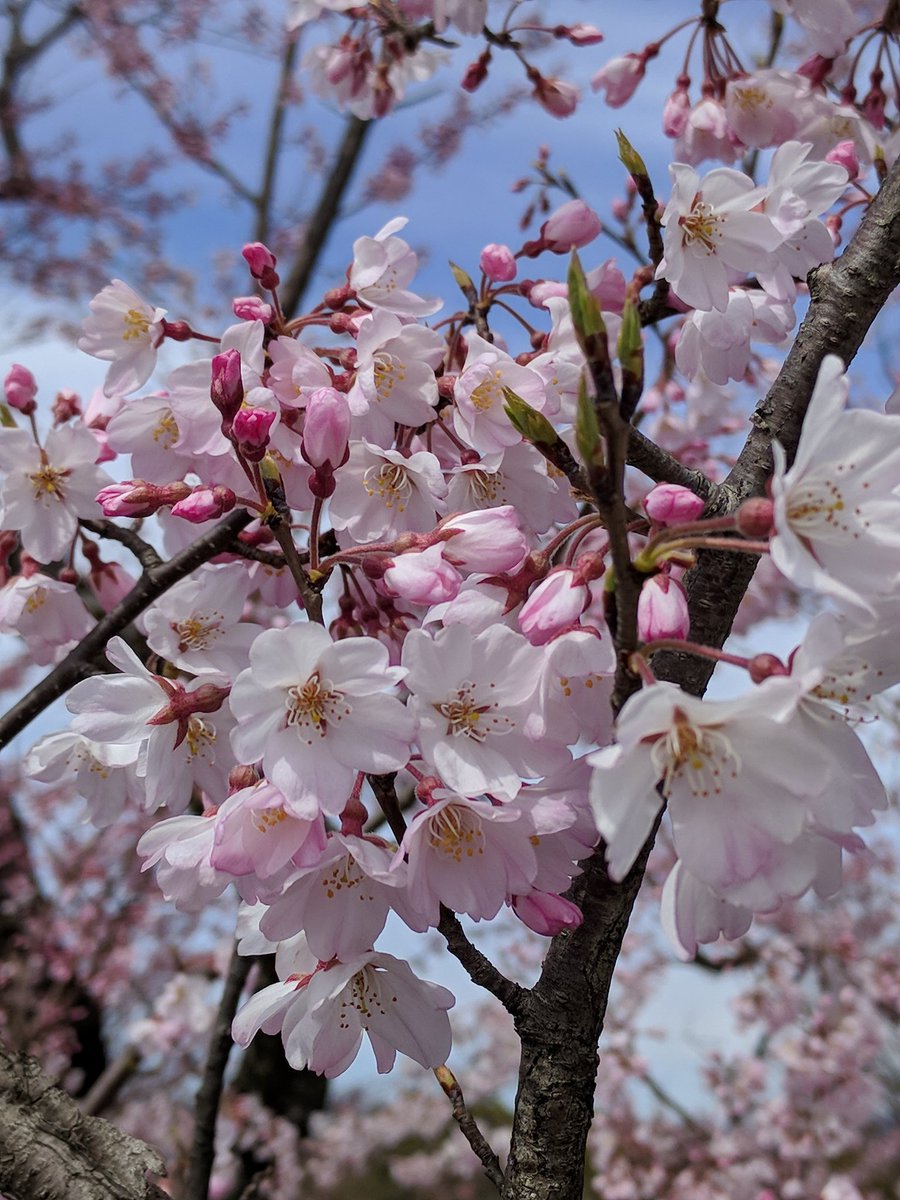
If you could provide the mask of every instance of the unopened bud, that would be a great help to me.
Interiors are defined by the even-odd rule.
[[[171,507],[172,514],[193,523],[198,524],[217,518],[233,509],[236,502],[236,494],[229,488],[221,484],[210,487],[199,487]]]
[[[230,435],[239,453],[249,462],[258,462],[264,457],[270,438],[270,430],[278,414],[274,411],[258,408],[245,408],[240,409],[234,417]]]
[[[277,259],[273,253],[261,242],[253,242],[245,245],[242,250],[242,255],[247,263],[252,276],[259,281],[265,290],[271,290],[277,287],[280,280],[275,268]]]
[[[256,296],[236,297],[232,302],[233,314],[241,320],[250,321],[258,320],[265,324],[269,324],[274,316],[274,307]]]
[[[33,414],[37,407],[35,398],[37,389],[36,381],[32,373],[25,367],[19,364],[13,364],[4,381],[4,389],[7,402],[9,406],[27,415]]]
[[[784,676],[790,673],[784,663],[776,656],[770,653],[760,653],[749,660],[748,670],[752,681],[757,684],[773,676]]]
[[[244,400],[244,390],[241,372],[241,356],[237,349],[231,348],[213,357],[211,367],[211,378],[210,397],[222,416],[223,433],[230,434],[231,425]]]

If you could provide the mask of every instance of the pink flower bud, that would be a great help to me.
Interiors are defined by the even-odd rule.
[[[568,39],[573,45],[584,46],[596,44],[605,39],[603,33],[595,26],[584,23],[576,23],[570,26],[559,25],[554,28],[553,32],[555,37]]]
[[[517,269],[515,257],[508,246],[502,244],[490,243],[483,248],[480,258],[480,266],[485,275],[493,282],[509,282],[515,277]]]
[[[489,65],[491,60],[491,51],[488,47],[482,54],[467,67],[460,84],[464,91],[471,92],[475,91],[487,77]]]
[[[13,408],[27,415],[33,414],[37,406],[35,400],[37,385],[33,375],[26,367],[18,364],[13,364],[4,381],[4,387],[7,403]]]
[[[242,254],[250,270],[251,275],[259,281],[265,289],[270,290],[278,286],[279,278],[275,270],[276,258],[266,246],[259,242],[245,244],[242,250]]]
[[[135,480],[110,485],[100,491],[95,498],[107,516],[150,516],[161,508],[174,504],[190,493],[190,486],[180,481],[160,486],[141,480]]]
[[[613,58],[592,77],[591,86],[594,91],[604,91],[607,105],[614,108],[623,106],[632,96],[645,74],[645,58],[633,52]]]
[[[542,226],[541,233],[547,249],[557,253],[567,253],[573,249],[583,247],[597,237],[601,230],[601,223],[599,217],[583,200],[575,199],[565,203],[556,210]]]
[[[468,572],[504,573],[519,567],[530,549],[521,527],[515,508],[506,504],[500,507],[451,516],[440,523],[432,538],[443,543],[444,556],[453,564]]]
[[[678,87],[669,97],[664,105],[662,126],[664,134],[671,138],[677,138],[683,133],[686,127],[691,106],[690,98],[686,90]]]
[[[172,514],[193,523],[199,524],[218,517],[234,509],[236,501],[236,495],[230,488],[220,485],[209,487],[198,487],[189,495],[175,503],[171,510]]]
[[[565,929],[577,928],[583,922],[583,914],[575,904],[561,896],[538,891],[533,891],[525,895],[512,896],[512,908],[521,921],[535,932],[541,935],[551,937]]]
[[[842,166],[846,169],[851,180],[856,178],[859,174],[859,162],[854,142],[850,139],[839,143],[824,156],[828,162]]]
[[[212,360],[210,393],[212,401],[221,414],[223,431],[228,436],[231,428],[231,424],[243,401],[244,393],[241,371],[241,356],[237,349],[232,348],[214,356]]]
[[[274,309],[272,305],[255,296],[233,298],[232,307],[235,316],[242,320],[251,321],[258,320],[266,324],[270,323],[274,316]]]
[[[54,424],[60,425],[82,414],[79,396],[73,390],[65,389],[58,392],[53,405],[52,412]]]
[[[579,97],[579,88],[561,79],[542,76],[538,71],[529,71],[529,77],[534,85],[533,96],[547,112],[554,116],[562,118],[569,116],[575,111]]]
[[[231,437],[239,453],[249,462],[258,462],[264,457],[269,441],[270,430],[278,414],[274,411],[250,407],[240,408],[234,417],[231,429]]]
[[[312,391],[305,412],[301,450],[303,458],[314,467],[330,466],[333,471],[346,461],[349,453],[348,444],[351,416],[347,399],[333,388],[323,387]]]
[[[521,609],[518,619],[521,631],[532,645],[544,645],[557,635],[576,624],[590,600],[590,594],[586,585],[577,579],[575,572],[568,568],[561,568],[550,573],[532,592]]]
[[[457,596],[462,582],[461,577],[451,564],[443,558],[441,544],[435,544],[422,551],[413,551],[397,556],[384,572],[383,582],[393,595],[398,596],[411,603],[431,605],[451,600]]]
[[[684,639],[688,636],[690,624],[686,594],[681,584],[668,575],[658,574],[645,580],[638,600],[637,617],[639,638],[645,643],[661,639]]]
[[[696,520],[704,510],[705,501],[685,487],[672,484],[659,484],[651,490],[644,500],[644,508],[651,520],[663,526],[679,524]]]

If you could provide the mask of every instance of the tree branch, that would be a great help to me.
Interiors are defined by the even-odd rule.
[[[438,930],[445,939],[448,949],[461,964],[474,982],[495,996],[509,1013],[515,1016],[522,1009],[528,990],[502,974],[486,956],[472,944],[465,934],[460,921],[454,913],[442,905]]]
[[[53,671],[36,685],[0,719],[0,748],[4,747],[50,704],[61,696],[84,675],[86,665],[103,653],[110,638],[123,630],[155,600],[180,580],[217,555],[230,548],[238,532],[252,520],[252,513],[238,509],[212,530],[204,534],[168,562],[146,571],[130,593],[96,625]]]
[[[146,571],[161,566],[163,561],[153,546],[146,542],[133,530],[117,526],[111,520],[80,518],[79,526],[100,537],[118,542],[131,551]]]
[[[25,1055],[13,1055],[0,1044],[0,1191],[12,1200],[40,1197],[44,1200],[165,1200],[167,1194],[146,1178],[146,1172],[165,1175],[165,1165],[155,1150],[103,1120],[83,1114],[74,1100],[42,1074],[38,1061]]]
[[[343,138],[324,184],[317,206],[305,226],[303,245],[279,291],[279,297],[286,316],[295,315],[323,250],[330,230],[339,213],[341,202],[360,156],[370,128],[374,122],[351,116],[347,118]]]
[[[486,1175],[499,1191],[502,1187],[504,1177],[499,1159],[480,1130],[474,1117],[467,1107],[460,1085],[453,1074],[445,1065],[434,1069],[434,1073],[444,1092],[451,1101],[453,1117],[475,1153],[481,1161]]]
[[[224,1080],[224,1074],[233,1044],[231,1028],[241,994],[254,960],[249,956],[240,956],[235,946],[225,980],[224,988],[211,1035],[207,1059],[197,1096],[194,1133],[184,1194],[185,1200],[206,1200],[214,1157],[215,1129]]]

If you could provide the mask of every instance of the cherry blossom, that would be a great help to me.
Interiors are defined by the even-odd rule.
[[[674,163],[670,168],[673,184],[673,192],[661,219],[664,229],[664,258],[657,269],[656,278],[666,278],[684,302],[698,309],[727,311],[729,271],[757,271],[765,261],[765,254],[774,250],[782,243],[782,236],[767,216],[753,210],[764,194],[747,175],[725,168],[716,168],[701,179],[693,168],[683,163]]]
[[[870,610],[880,598],[886,599],[895,592],[900,574],[900,499],[896,487],[900,466],[900,437],[897,417],[860,409],[845,410],[848,385],[842,361],[831,354],[822,361],[793,464],[788,470],[783,449],[774,443],[775,471],[772,484],[776,533],[771,544],[772,559],[780,571],[797,586],[816,588],[852,610]]]
[[[387,954],[370,952],[342,963],[319,964],[311,974],[291,977],[258,991],[238,1012],[231,1029],[236,1042],[246,1047],[258,1031],[273,1033],[281,1030],[287,1060],[294,1069],[308,1068],[331,1079],[346,1070],[359,1051],[364,1032],[370,1039],[380,1074],[390,1070],[399,1051],[425,1067],[435,1067],[446,1061],[452,1043],[447,1011],[456,1001],[447,989],[417,978],[407,963]]]
[[[337,815],[343,808],[359,770],[383,774],[406,766],[413,729],[413,719],[388,691],[406,672],[388,665],[388,651],[373,638],[352,638],[334,643],[324,629],[300,623],[284,629],[269,629],[258,635],[250,649],[250,666],[235,679],[229,702],[238,722],[232,734],[233,751],[247,764],[261,760],[268,780],[281,790],[298,815],[311,818],[318,812]]]
[[[110,363],[103,391],[108,395],[134,392],[149,379],[155,369],[157,350],[165,335],[164,324],[165,310],[150,305],[123,281],[114,278],[90,303],[91,315],[84,320],[78,343],[79,349],[92,356]]]
[[[442,300],[428,301],[407,290],[407,286],[412,280],[417,270],[417,257],[404,240],[393,235],[407,224],[408,218],[398,217],[389,222],[373,237],[360,237],[353,243],[354,258],[349,277],[349,282],[359,300],[372,309],[383,309],[401,316],[412,317],[429,316],[442,306]]]
[[[0,428],[0,465],[4,472],[0,493],[0,522],[4,528],[18,530],[25,550],[41,563],[50,563],[65,555],[77,530],[79,517],[97,517],[102,514],[94,496],[111,481],[107,473],[95,465],[99,451],[93,435],[83,426],[51,429],[43,446],[38,446],[28,431],[12,428]]]

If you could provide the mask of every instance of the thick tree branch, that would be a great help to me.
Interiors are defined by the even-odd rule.
[[[330,230],[339,213],[341,202],[360,156],[372,122],[351,115],[347,119],[343,138],[323,187],[317,206],[305,226],[303,245],[279,291],[279,297],[285,314],[289,317],[296,313],[325,245]]]
[[[5,746],[47,707],[84,676],[86,665],[103,653],[110,638],[120,633],[155,600],[176,583],[219,554],[230,548],[236,536],[253,518],[247,510],[237,510],[212,530],[203,535],[168,562],[146,571],[130,593],[87,634],[85,638],[42,680],[0,719],[0,748]]]
[[[580,928],[556,936],[539,980],[516,1023],[522,1038],[522,1055],[511,1148],[502,1195],[505,1200],[582,1200],[586,1136],[592,1119],[598,1037],[602,1029],[610,983],[655,834],[654,830],[634,867],[620,884],[608,880],[601,846],[573,887],[573,897],[582,904],[585,918]],[[771,472],[771,440],[777,437],[792,458],[822,357],[837,352],[847,363],[853,358],[874,319],[900,280],[900,162],[896,163],[844,253],[832,266],[820,269],[812,283],[810,308],[779,376],[757,410],[752,431],[726,483],[716,491],[709,511],[714,514],[733,510],[745,497],[762,493]],[[718,647],[724,643],[754,568],[753,556],[706,551],[688,577],[693,639]],[[694,656],[667,654],[653,661],[656,673],[702,696],[712,670],[712,663]]]
[[[84,1115],[74,1100],[43,1075],[36,1060],[24,1055],[12,1055],[0,1044],[0,1191],[11,1200],[146,1200],[165,1200],[165,1193],[146,1178],[147,1171],[164,1176],[166,1167],[156,1151],[100,1119]]]

